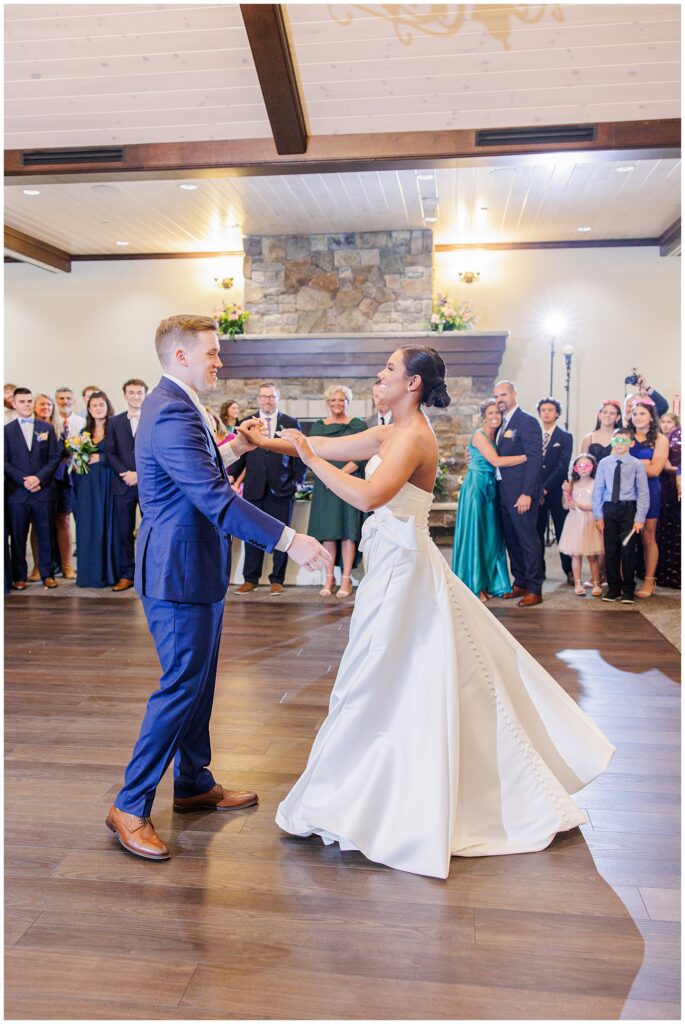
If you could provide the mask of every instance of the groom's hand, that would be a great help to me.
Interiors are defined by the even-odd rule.
[[[300,565],[312,572],[322,569],[328,570],[332,562],[332,556],[315,538],[297,533],[287,550],[287,555]]]
[[[246,452],[252,451],[258,446],[256,442],[257,436],[262,434],[264,430],[264,424],[259,418],[252,418],[241,423],[237,428],[235,439],[231,443],[231,448],[237,459]]]

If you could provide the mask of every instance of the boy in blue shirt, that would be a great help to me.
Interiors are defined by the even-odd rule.
[[[611,439],[611,455],[601,460],[598,464],[592,496],[593,513],[597,527],[604,536],[608,590],[601,600],[634,604],[636,544],[638,534],[642,531],[649,506],[649,490],[644,462],[628,454],[632,439],[629,429],[617,428]],[[624,545],[624,540],[632,533],[630,540]]]

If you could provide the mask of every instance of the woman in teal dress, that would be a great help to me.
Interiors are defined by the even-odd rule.
[[[459,492],[458,500],[453,558],[453,571],[471,591],[483,601],[509,592],[511,588],[507,565],[495,473],[496,468],[514,466],[526,461],[526,455],[501,457],[497,453],[493,439],[503,419],[493,398],[482,403],[480,407],[482,426],[471,436],[468,447],[470,459],[467,475]]]

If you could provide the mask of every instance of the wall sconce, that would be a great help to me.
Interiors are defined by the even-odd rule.
[[[221,279],[217,277],[214,278],[214,283],[217,287],[225,290],[229,290],[233,287],[234,283],[234,278],[230,277],[225,277]]]
[[[480,272],[471,271],[459,272],[459,278],[463,283],[468,284],[476,283],[480,277]]]

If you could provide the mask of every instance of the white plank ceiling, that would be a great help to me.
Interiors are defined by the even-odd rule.
[[[286,4],[291,42],[310,134],[427,130],[678,117],[680,109],[680,8],[677,4],[427,5]],[[5,146],[15,148],[270,137],[270,129],[238,5],[176,4],[157,5],[65,4],[5,4]]]
[[[38,195],[26,195],[22,186],[5,188],[6,223],[74,254],[239,250],[243,234],[304,233],[422,227],[427,214],[438,218],[431,226],[437,243],[527,242],[588,239],[655,238],[680,215],[680,160],[648,160],[627,162],[579,161],[570,154],[533,163],[507,166],[412,171],[408,170],[318,175],[196,179],[196,190],[183,190],[177,181],[116,182],[105,186],[82,183],[37,185]]]

